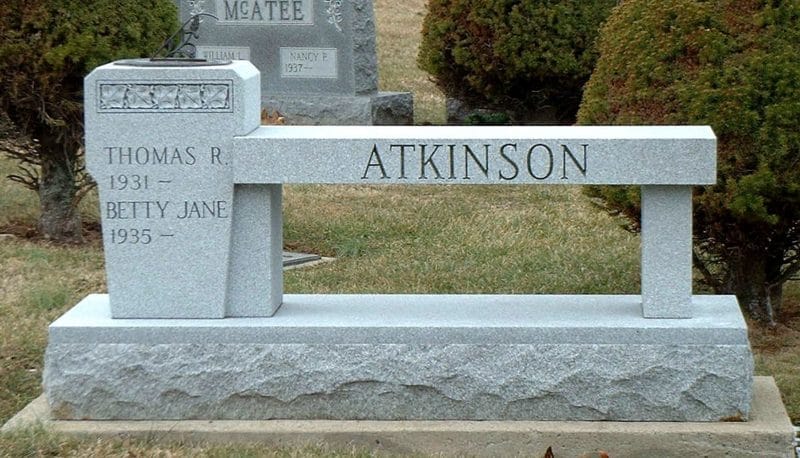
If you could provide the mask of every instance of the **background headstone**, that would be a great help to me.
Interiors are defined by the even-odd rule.
[[[197,43],[197,57],[213,59],[248,59],[260,70],[262,77],[262,108],[280,112],[289,124],[411,124],[413,120],[413,103],[411,93],[378,92],[378,81],[374,15],[371,0],[176,0],[183,22],[194,13],[211,13],[219,19],[203,18]]]

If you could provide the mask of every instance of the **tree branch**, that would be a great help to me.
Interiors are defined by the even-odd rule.
[[[784,268],[779,277],[770,286],[778,285],[790,280],[796,275],[800,272],[800,260],[790,264]]]
[[[710,286],[716,291],[719,291],[722,285],[718,278],[716,278],[708,267],[706,262],[701,258],[696,249],[692,248],[692,256],[694,263],[695,267],[699,270],[703,277],[705,282]]]

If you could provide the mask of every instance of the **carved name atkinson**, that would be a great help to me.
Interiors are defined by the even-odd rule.
[[[517,142],[509,142],[501,145],[485,144],[474,145],[466,144],[391,144],[382,148],[374,143],[363,168],[362,180],[372,179],[419,180],[470,180],[481,176],[492,181],[542,181],[557,177],[562,180],[568,180],[571,174],[586,176],[588,168],[589,144],[549,145],[544,143],[524,144]]]

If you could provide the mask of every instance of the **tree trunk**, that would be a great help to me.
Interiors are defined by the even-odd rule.
[[[741,307],[748,313],[750,317],[771,327],[775,326],[778,319],[777,315],[781,304],[783,288],[781,283],[774,283],[777,278],[775,270],[775,262],[779,266],[781,261],[769,258],[760,250],[740,252],[735,260],[729,261],[729,265],[733,291],[736,295]]]
[[[80,215],[76,207],[76,186],[72,161],[66,153],[60,154],[43,154],[42,158],[39,194],[41,213],[38,225],[40,231],[45,238],[62,243],[79,243],[83,241]]]

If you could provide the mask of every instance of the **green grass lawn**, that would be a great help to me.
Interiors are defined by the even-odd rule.
[[[620,221],[594,209],[578,188],[549,186],[402,187],[390,186],[286,186],[284,208],[286,248],[337,257],[337,262],[286,272],[286,292],[541,293],[637,293],[639,289],[639,238],[621,228]],[[102,248],[96,234],[83,246],[62,247],[24,236],[36,225],[37,203],[35,195],[5,180],[0,180],[0,232],[14,232],[20,236],[0,239],[0,423],[4,422],[39,394],[47,325],[88,293],[105,291]],[[359,450],[331,450],[324,447],[264,450],[256,447],[185,444],[159,444],[147,441],[74,439],[33,430],[0,437],[0,456],[370,456]],[[414,91],[417,123],[441,123],[444,117],[443,97],[414,64],[424,4],[421,0],[400,3],[376,0],[381,90]],[[751,340],[756,353],[757,373],[775,376],[793,421],[800,421],[800,288],[796,282],[787,287],[787,313],[781,326],[770,330],[751,326]],[[91,196],[83,206],[86,221],[97,222],[97,197]],[[0,158],[0,177],[12,172],[15,164]]]

